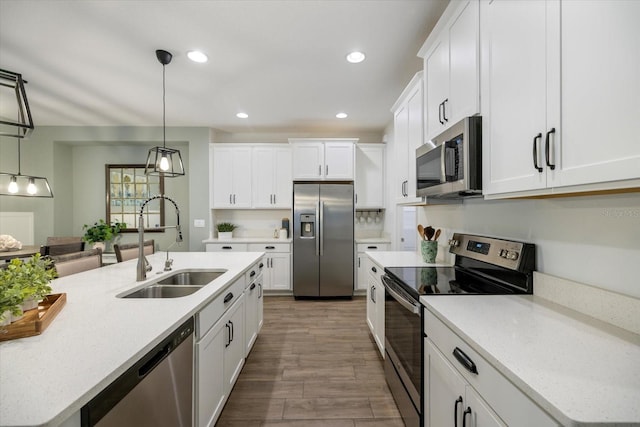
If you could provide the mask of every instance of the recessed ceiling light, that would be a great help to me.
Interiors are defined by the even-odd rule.
[[[187,54],[188,58],[193,61],[199,63],[205,63],[209,60],[208,59],[207,55],[202,52],[193,50],[195,51],[189,51]]]
[[[343,119],[349,116],[346,113],[342,112],[336,114],[336,118]]]
[[[236,114],[236,117],[243,119],[244,119],[248,118],[248,114],[246,113],[241,112]]]
[[[365,54],[361,52],[357,51],[356,51],[349,53],[346,57],[347,61],[351,63],[359,63],[365,60]]]

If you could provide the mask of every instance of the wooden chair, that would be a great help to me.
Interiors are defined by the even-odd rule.
[[[64,244],[77,243],[82,242],[82,237],[78,236],[63,236],[61,237],[55,236],[51,237],[47,237],[47,240],[46,245],[57,245]]]
[[[71,253],[55,256],[50,256],[54,263],[54,266],[58,274],[58,277],[62,277],[100,267],[102,266],[102,250],[98,248],[86,251]]]
[[[138,254],[138,243],[128,243],[126,244],[114,244],[114,249],[117,261],[117,262],[121,262],[137,258]],[[155,249],[154,240],[148,240],[144,241],[143,248],[144,255],[150,255],[155,253]]]
[[[77,241],[77,242],[61,244],[55,244],[51,245],[47,244],[40,247],[40,254],[43,256],[55,256],[84,251],[85,243],[84,241]]]

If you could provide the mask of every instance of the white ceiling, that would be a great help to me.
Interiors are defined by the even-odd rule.
[[[447,4],[449,0],[264,0],[260,1],[168,0],[0,0],[0,68],[20,73],[28,82],[26,90],[35,125],[90,125],[157,126],[162,124],[162,66],[155,57],[155,49],[166,49],[175,56],[166,69],[166,126],[204,126],[230,132],[343,132],[351,135],[358,132],[381,132],[391,120],[390,108],[413,75],[422,68],[422,60],[415,55]],[[196,64],[186,58],[186,51],[199,48],[211,58],[207,64]],[[367,59],[361,64],[348,64],[344,56],[353,49],[367,53]],[[234,117],[239,110],[248,113],[250,118],[242,120]],[[348,112],[349,118],[340,120],[334,117],[340,111]]]

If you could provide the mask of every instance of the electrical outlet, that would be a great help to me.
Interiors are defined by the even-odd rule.
[[[194,219],[194,227],[197,228],[204,228],[205,226],[205,220],[203,219]]]

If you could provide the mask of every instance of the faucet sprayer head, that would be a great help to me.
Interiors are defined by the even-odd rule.
[[[181,227],[178,223],[176,226],[176,242],[180,243],[183,242],[183,238],[181,230]]]

